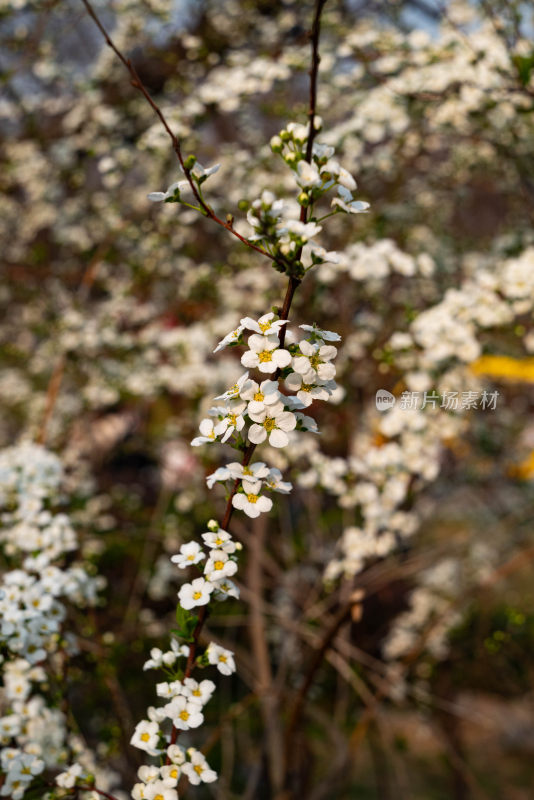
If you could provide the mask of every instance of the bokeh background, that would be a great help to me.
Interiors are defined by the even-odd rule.
[[[280,730],[323,633],[349,596],[355,597],[350,619],[340,630],[316,675],[300,728],[291,742],[294,797],[424,800],[532,798],[534,738],[533,454],[534,354],[534,63],[532,6],[519,2],[327,2],[323,20],[318,104],[324,127],[317,140],[331,144],[372,208],[367,215],[333,217],[320,242],[341,255],[339,263],[320,266],[306,277],[292,309],[292,323],[316,322],[341,334],[336,402],[312,408],[322,433],[264,457],[296,486],[260,524],[236,517],[233,531],[245,541],[241,598],[210,619],[210,633],[237,653],[238,674],[221,685],[202,729],[186,741],[209,748],[209,761],[221,774],[219,783],[188,790],[187,797],[270,798],[268,728],[260,700],[257,654],[251,641],[251,615],[261,614],[269,660],[269,699]],[[208,406],[242,371],[234,349],[212,356],[216,343],[246,315],[259,315],[282,301],[285,278],[209,221],[179,205],[151,204],[145,196],[181,178],[175,156],[163,130],[79,2],[1,2],[0,213],[2,280],[0,287],[0,445],[33,438],[60,455],[67,468],[70,512],[80,534],[84,559],[108,581],[94,614],[71,614],[81,645],[66,690],[82,736],[116,772],[124,790],[133,784],[139,755],[128,743],[135,724],[155,700],[154,679],[141,670],[151,648],[164,644],[173,623],[180,576],[168,557],[224,510],[223,491],[206,492],[205,477],[228,457],[221,447],[189,448]],[[306,121],[312,2],[95,0],[95,9],[164,111],[187,152],[205,165],[222,164],[205,189],[219,217],[231,213],[242,235],[252,234],[238,203],[254,201],[266,187],[281,197],[295,197],[295,180],[268,142],[289,121]],[[498,392],[496,408],[401,410],[402,392]],[[375,393],[383,387],[400,399],[386,416],[376,410]],[[247,554],[251,536],[262,542],[259,572]]]

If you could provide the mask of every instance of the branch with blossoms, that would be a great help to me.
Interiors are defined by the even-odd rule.
[[[162,670],[165,679],[156,685],[156,694],[165,702],[157,708],[150,708],[132,736],[131,744],[159,760],[159,765],[141,767],[131,796],[136,800],[178,800],[177,786],[182,775],[193,785],[216,780],[217,776],[198,749],[181,747],[177,742],[181,733],[199,727],[204,721],[203,710],[215,691],[215,683],[209,679],[199,681],[192,677],[193,671],[214,667],[223,675],[231,675],[236,669],[233,653],[211,641],[202,650],[199,639],[215,603],[240,596],[234,581],[241,544],[234,541],[228,529],[235,508],[251,518],[270,511],[273,505],[269,492],[288,494],[292,488],[279,471],[264,461],[251,462],[257,446],[266,443],[275,448],[285,448],[297,432],[319,432],[315,420],[304,412],[316,400],[328,400],[336,390],[334,361],[339,334],[307,324],[300,325],[305,335],[286,334],[290,308],[297,288],[308,270],[338,258],[314,240],[323,231],[320,223],[336,213],[358,214],[367,211],[369,204],[355,198],[356,180],[334,158],[334,148],[314,141],[323,124],[315,112],[319,58],[320,17],[326,0],[317,0],[311,34],[311,51],[309,125],[291,123],[270,141],[273,154],[279,155],[293,173],[297,194],[296,203],[283,201],[267,190],[248,207],[247,220],[253,232],[246,238],[234,230],[232,217],[225,224],[204,199],[202,186],[220,167],[203,168],[193,155],[183,159],[181,145],[131,63],[116,47],[88,0],[83,0],[87,11],[130,74],[133,83],[154,110],[170,138],[185,178],[172,183],[166,191],[151,192],[147,198],[154,202],[174,203],[195,209],[227,229],[249,247],[271,258],[274,267],[289,278],[283,306],[256,319],[248,316],[216,346],[215,353],[227,347],[248,346],[240,361],[246,372],[222,395],[201,422],[199,434],[191,443],[196,447],[217,441],[227,443],[242,454],[241,462],[231,461],[206,478],[209,488],[220,482],[227,490],[227,506],[221,523],[210,520],[200,542],[187,542],[171,560],[179,569],[194,568],[198,576],[183,584],[178,594],[177,626],[168,651],[153,650],[144,668]],[[337,191],[328,209],[316,210],[331,190]]]

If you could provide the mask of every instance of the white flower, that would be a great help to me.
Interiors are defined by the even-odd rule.
[[[322,227],[313,222],[305,223],[298,220],[285,220],[278,226],[278,232],[282,241],[286,240],[289,241],[289,237],[288,234],[299,240],[300,243],[304,243],[308,241],[318,234],[322,229]]]
[[[314,433],[318,434],[319,432],[318,427],[316,421],[312,417],[296,412],[295,416],[296,416],[300,426],[303,430]]]
[[[157,766],[151,765],[142,765],[138,770],[137,775],[140,781],[146,784],[152,781],[159,779],[160,775],[160,772]]]
[[[217,774],[214,770],[210,769],[207,761],[201,753],[193,748],[189,748],[187,752],[190,760],[183,765],[183,771],[187,776],[191,785],[197,785],[202,782],[209,783],[214,782],[217,778]]]
[[[176,744],[172,744],[168,746],[166,753],[169,759],[172,763],[178,765],[182,765],[185,761],[185,752],[183,748]]]
[[[222,435],[221,442],[223,443],[227,441],[235,431],[241,431],[245,424],[245,420],[241,412],[246,407],[244,402],[239,404],[240,410],[235,409],[235,413],[232,409],[227,409],[219,408],[214,410],[214,411],[224,415],[217,425],[215,429],[217,436]]]
[[[206,482],[209,489],[212,489],[216,482],[223,482],[227,480],[231,477],[228,469],[225,465],[224,467],[220,467],[212,473],[206,477]]]
[[[242,365],[248,368],[258,368],[260,372],[269,373],[273,373],[278,369],[289,365],[291,361],[291,356],[288,350],[279,348],[279,340],[277,336],[265,336],[254,334],[248,338],[249,350],[242,355],[241,360]]]
[[[172,720],[173,724],[177,729],[182,730],[199,727],[204,721],[201,704],[192,698],[180,695],[173,698],[164,708],[165,715]]]
[[[132,787],[131,796],[135,800],[143,800],[146,798],[145,791],[146,787],[144,783],[137,783]]]
[[[204,680],[199,683],[195,680],[191,678],[185,678],[183,686],[183,695],[186,697],[193,697],[197,703],[204,705],[209,701],[216,687],[214,682],[210,680]]]
[[[161,779],[165,785],[171,788],[176,786],[181,775],[182,771],[180,767],[176,764],[163,765],[165,766],[160,767],[159,772],[161,775]]]
[[[150,800],[178,800],[178,794],[176,790],[168,785],[166,781],[159,780],[149,783],[144,790],[143,799]]]
[[[237,571],[237,566],[236,562],[230,559],[228,553],[223,550],[211,550],[209,558],[205,566],[204,573],[209,581],[214,581],[233,576]]]
[[[299,348],[301,355],[293,357],[292,364],[293,370],[303,376],[304,381],[309,384],[314,383],[317,377],[323,380],[329,380],[334,378],[336,370],[334,365],[329,363],[337,354],[337,350],[334,346],[317,343],[311,343],[306,340],[302,340],[299,344]]]
[[[291,374],[285,379],[285,384],[289,390],[295,392],[297,397],[301,402],[303,407],[309,407],[315,399],[328,400],[330,395],[324,386],[311,383],[306,383],[302,375],[296,372]]]
[[[293,430],[296,426],[296,420],[293,412],[285,411],[282,403],[266,408],[258,414],[250,413],[250,418],[256,423],[251,426],[248,433],[249,441],[255,444],[262,443],[268,436],[269,444],[274,447],[285,447],[290,442],[286,432]]]
[[[300,160],[297,165],[297,184],[303,188],[314,187],[320,187],[323,182],[319,174],[319,170],[315,164],[311,164],[304,160]]]
[[[179,196],[181,192],[191,189],[190,188],[188,181],[177,181],[170,185],[166,191],[167,192],[153,192],[148,194],[147,198],[153,202],[162,202],[170,198],[174,198],[175,194]]]
[[[269,335],[274,334],[278,336],[283,325],[285,325],[289,320],[285,320],[275,319],[275,315],[274,312],[270,312],[260,317],[257,321],[256,321],[249,317],[242,318],[240,321],[242,326],[247,329],[262,335]]]
[[[226,465],[231,477],[236,480],[250,479],[251,480],[260,480],[266,477],[269,473],[269,469],[264,462],[257,462],[245,466],[238,462],[232,462]]]
[[[210,601],[210,595],[214,587],[203,578],[200,577],[182,586],[178,594],[180,606],[186,610],[189,610],[194,607],[208,604]]]
[[[232,331],[228,334],[221,340],[219,342],[213,352],[216,353],[225,348],[230,344],[236,343],[239,339],[245,327],[241,325],[239,327]]]
[[[346,212],[351,214],[366,213],[370,206],[370,203],[363,201],[352,200],[352,193],[343,187],[339,185],[338,190],[339,197],[332,199],[331,206],[339,208]]]
[[[201,435],[192,440],[191,445],[195,447],[206,443],[215,441],[217,434],[214,423],[212,419],[206,418],[199,423],[199,428]]]
[[[130,744],[135,747],[144,751],[153,756],[158,755],[161,751],[158,746],[159,738],[159,724],[154,721],[143,720],[137,724],[134,734],[130,739]]]
[[[180,549],[179,554],[172,556],[170,560],[174,563],[176,563],[179,568],[184,568],[197,563],[205,558],[205,555],[200,546],[197,542],[191,541],[181,546]]]
[[[332,263],[336,264],[340,262],[340,255],[335,251],[326,251],[326,249],[312,241],[310,241],[304,246],[302,259],[307,261],[311,258],[312,263]]]
[[[280,400],[280,393],[278,389],[278,381],[266,380],[259,384],[249,378],[243,386],[241,392],[241,397],[248,402],[248,413],[252,412],[256,413],[264,410],[266,406],[272,405],[276,403]]]
[[[242,484],[244,492],[239,492],[234,495],[232,499],[232,505],[236,508],[245,512],[249,517],[254,518],[258,517],[260,513],[271,511],[272,505],[272,500],[263,496],[260,496],[259,492],[261,488],[261,481],[252,482],[244,480]]]
[[[216,164],[209,168],[204,168],[197,160],[191,170],[191,174],[202,182],[208,177],[217,172],[220,168],[220,164]]]
[[[249,373],[247,372],[242,374],[235,384],[226,391],[226,392],[219,396],[215,397],[215,399],[234,400],[238,400],[241,394],[241,390],[245,382],[247,381]]]
[[[163,653],[159,648],[152,648],[150,652],[151,658],[145,662],[143,666],[143,670],[146,670],[161,667],[162,663],[162,659]]]
[[[223,675],[229,675],[235,672],[236,667],[235,666],[234,656],[232,652],[212,642],[209,645],[206,651],[209,663],[217,666],[217,668]]]
[[[342,188],[346,190],[355,191],[357,187],[356,181],[348,171],[340,165],[338,161],[334,159],[329,159],[324,166],[321,167],[321,174],[326,173],[337,177],[337,181],[336,182],[342,185],[337,189]]]
[[[276,468],[271,468],[270,471],[269,476],[265,482],[266,487],[277,492],[285,494],[289,494],[292,489],[292,483],[282,481],[282,474],[280,470]]]
[[[321,329],[314,323],[312,326],[303,324],[298,327],[314,335],[314,337],[319,338],[325,341],[340,341],[341,337],[338,333],[322,329]]]
[[[57,785],[63,788],[72,788],[76,785],[76,780],[81,777],[84,771],[82,766],[76,762],[65,771],[56,776],[55,781]]]
[[[226,598],[231,597],[238,599],[240,595],[239,588],[230,579],[224,579],[219,581],[214,581],[214,591],[215,591],[222,596],[217,596],[217,599],[221,600],[225,600]]]
[[[314,142],[312,151],[313,155],[320,159],[330,159],[334,155],[335,149],[333,146],[331,146]]]
[[[206,546],[212,549],[217,549],[222,550],[226,553],[232,553],[236,551],[236,546],[228,532],[220,528],[214,532],[212,531],[202,534],[202,538]]]

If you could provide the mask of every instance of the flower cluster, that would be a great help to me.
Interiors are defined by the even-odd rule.
[[[241,365],[273,377],[263,380],[261,374],[256,381],[246,372],[222,395],[216,398],[222,403],[210,409],[209,416],[200,423],[200,435],[191,441],[193,446],[216,441],[229,442],[238,450],[252,452],[255,446],[265,442],[275,448],[285,448],[289,443],[292,432],[300,430],[318,432],[315,420],[301,412],[317,400],[328,400],[336,389],[334,359],[337,353],[336,347],[327,343],[341,339],[338,334],[308,325],[300,326],[308,336],[283,348],[280,341],[280,333],[287,320],[278,319],[272,311],[255,320],[248,317],[241,320],[240,326],[222,339],[217,346],[216,352],[228,345],[243,344],[244,330],[255,331],[247,338],[248,350],[241,356]],[[291,484],[282,480],[279,469],[269,467],[263,462],[252,462],[248,459],[246,464],[232,462],[220,468],[206,478],[210,488],[216,483],[239,482],[239,487],[232,497],[233,506],[253,518],[272,509],[272,500],[261,493],[265,490],[286,493],[291,492]]]
[[[244,332],[249,331],[248,348],[241,358],[241,364],[249,370],[240,376],[234,385],[217,398],[218,403],[200,423],[200,435],[192,440],[193,447],[216,441],[227,442],[246,455],[242,462],[231,461],[207,477],[209,489],[217,483],[232,483],[231,505],[253,519],[272,509],[272,501],[264,492],[290,493],[292,484],[283,480],[281,471],[263,461],[252,462],[250,456],[257,445],[265,442],[276,448],[287,447],[293,430],[318,431],[315,421],[301,412],[317,399],[328,399],[336,389],[334,359],[338,351],[330,342],[339,341],[339,335],[312,325],[301,326],[307,337],[282,347],[281,336],[288,321],[270,312],[256,319],[243,317],[239,326],[224,337],[215,348],[216,353],[228,346],[244,345]],[[160,767],[141,767],[132,795],[135,800],[160,798],[176,800],[178,780],[183,773],[193,783],[214,781],[216,774],[195,749],[185,751],[176,744],[177,733],[199,727],[204,721],[203,708],[216,688],[211,679],[198,682],[190,676],[192,669],[213,666],[223,675],[230,675],[236,670],[233,653],[212,641],[201,655],[191,648],[201,609],[216,601],[239,597],[239,589],[232,580],[238,569],[237,558],[241,545],[214,520],[210,520],[207,531],[201,534],[202,545],[196,541],[185,542],[170,560],[180,569],[196,569],[197,576],[182,585],[178,593],[177,619],[183,644],[173,639],[170,650],[153,649],[144,669],[163,669],[169,680],[156,685],[157,694],[167,701],[161,708],[149,708],[147,718],[139,723],[131,740],[132,745],[159,759]],[[248,372],[255,369],[258,373],[256,381]]]
[[[177,787],[180,776],[185,775],[192,784],[213,782],[217,776],[200,753],[192,747],[186,751],[175,743],[178,732],[195,729],[204,723],[203,709],[210,699],[215,689],[215,683],[208,679],[198,682],[189,675],[193,667],[202,668],[213,666],[223,675],[230,675],[236,670],[233,653],[213,642],[190,663],[190,646],[172,638],[168,652],[153,648],[144,670],[162,669],[168,680],[156,684],[157,695],[167,701],[160,708],[148,708],[147,718],[139,722],[131,739],[131,745],[160,760],[160,767],[142,767],[138,774],[139,780],[132,792],[133,800],[155,800],[159,795],[166,800],[178,800]],[[183,544],[171,560],[179,569],[195,568],[202,571],[202,575],[182,585],[178,594],[177,622],[179,636],[186,642],[192,642],[191,635],[199,619],[191,610],[207,605],[214,600],[222,601],[230,597],[239,597],[238,587],[229,579],[237,572],[236,554],[242,547],[214,520],[210,520],[202,539],[207,552],[195,541]]]
[[[74,747],[68,734],[66,717],[50,690],[50,683],[67,657],[76,651],[76,639],[63,628],[67,613],[65,601],[78,606],[94,605],[103,579],[90,577],[82,564],[65,565],[65,558],[78,550],[77,537],[66,514],[55,512],[63,477],[63,469],[59,459],[43,447],[27,443],[0,452],[0,506],[3,529],[0,542],[13,567],[4,573],[0,587],[0,642],[4,652],[2,692],[0,696],[0,742],[3,746],[0,767],[3,778],[1,794],[20,800],[45,769],[56,770],[64,765]],[[90,755],[82,744],[77,747],[82,761],[91,761]],[[64,782],[63,773],[57,777],[58,786],[69,786]]]

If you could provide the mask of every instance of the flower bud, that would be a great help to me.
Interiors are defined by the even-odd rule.
[[[273,136],[270,141],[271,150],[276,153],[281,153],[283,148],[283,142],[280,136]]]

